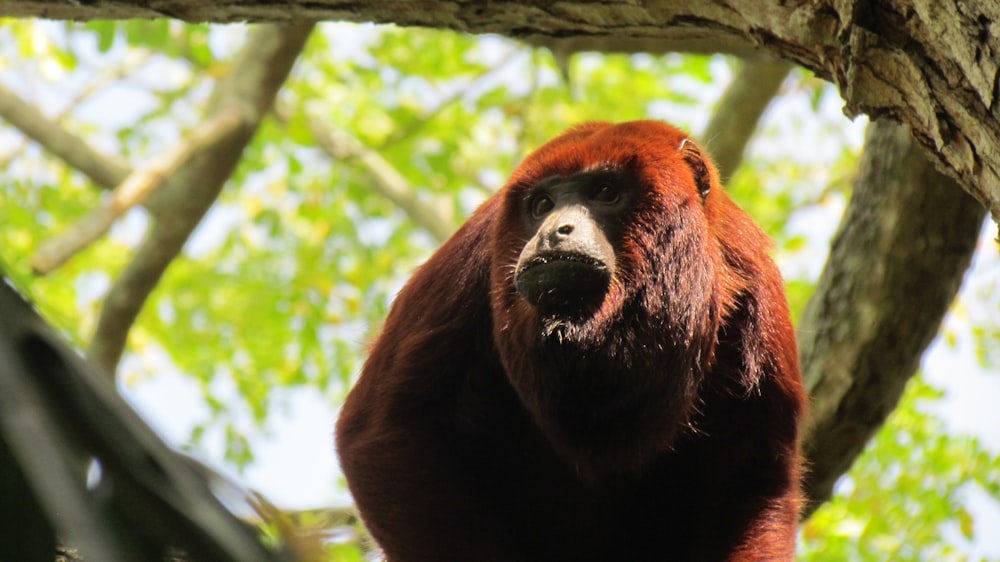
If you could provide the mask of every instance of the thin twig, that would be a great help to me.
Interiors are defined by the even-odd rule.
[[[383,151],[413,136],[451,105],[465,97],[471,90],[502,71],[515,60],[524,55],[524,51],[520,49],[515,49],[505,55],[499,63],[485,70],[473,78],[463,87],[457,90],[451,95],[443,99],[426,113],[422,115],[420,121],[412,127],[404,129],[398,129],[381,143],[376,150]]]
[[[315,119],[309,119],[308,125],[319,146],[327,155],[336,160],[348,159],[356,162],[365,168],[373,180],[372,189],[402,209],[413,222],[430,233],[439,242],[446,240],[452,233],[451,221],[435,208],[420,200],[410,182],[387,160],[377,152],[367,147],[360,141],[344,131],[324,127]]]

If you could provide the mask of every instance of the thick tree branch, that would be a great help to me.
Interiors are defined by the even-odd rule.
[[[935,169],[905,127],[885,122],[871,124],[854,192],[815,292],[801,319],[799,332],[804,378],[813,400],[805,446],[809,469],[806,480],[810,512],[830,496],[836,480],[845,472],[897,404],[907,381],[916,373],[922,353],[937,333],[942,319],[957,292],[976,245],[986,210]]]
[[[789,3],[783,0],[681,0],[674,2],[531,2],[496,0],[488,3],[447,0],[417,0],[360,3],[341,0],[266,2],[259,0],[219,3],[202,0],[74,2],[22,0],[0,4],[0,15],[29,16],[78,20],[170,17],[191,21],[233,22],[246,20],[282,22],[309,19],[364,21],[447,28],[474,33],[493,32],[526,39],[559,50],[722,52],[749,55],[760,50],[796,63],[838,84],[850,111],[890,117],[911,127],[914,135],[961,184],[1000,219],[1000,103],[1000,4],[993,2],[959,2],[955,0],[831,0]]]
[[[31,259],[33,270],[38,274],[46,274],[58,267],[92,242],[103,236],[117,219],[127,211],[143,202],[199,150],[207,150],[215,143],[245,124],[245,117],[238,108],[232,108],[218,114],[213,118],[201,124],[183,141],[146,167],[135,170],[97,207],[64,232],[44,244]]]
[[[226,562],[287,562],[289,558],[262,546],[251,529],[239,521],[214,495],[216,480],[211,474],[207,479],[193,462],[171,450],[122,399],[103,376],[58,337],[4,279],[0,271],[0,411],[0,493],[4,493],[0,511],[5,516],[0,536],[0,559],[11,562],[53,560],[53,543],[57,537],[80,549],[85,560],[106,562],[153,561],[171,547],[180,547],[196,560]],[[97,478],[88,481],[80,467],[91,463],[99,469]],[[237,485],[235,498],[260,504],[252,494],[241,495]]]
[[[128,332],[148,296],[159,281],[170,262],[178,255],[192,232],[217,197],[239,160],[243,150],[252,138],[261,119],[272,107],[275,95],[290,71],[314,24],[307,23],[290,26],[268,26],[255,29],[247,39],[247,44],[228,74],[218,85],[206,115],[213,116],[230,108],[238,108],[251,119],[185,163],[154,198],[159,214],[132,261],[115,282],[105,300],[88,356],[110,372],[114,372],[124,348]]]

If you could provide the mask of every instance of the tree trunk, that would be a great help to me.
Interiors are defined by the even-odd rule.
[[[898,403],[907,381],[916,373],[923,350],[931,343],[970,263],[986,211],[977,202],[954,186],[954,181],[938,172],[904,127],[879,121],[869,127],[866,146],[850,203],[832,244],[831,254],[800,323],[798,333],[805,383],[813,399],[804,447],[809,463],[805,486],[809,500],[808,513],[830,497],[837,478],[849,469],[868,441]]]

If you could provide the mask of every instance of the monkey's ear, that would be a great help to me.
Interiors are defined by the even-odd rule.
[[[678,149],[684,161],[690,168],[699,194],[703,201],[708,195],[711,189],[712,181],[712,174],[706,161],[706,157],[696,143],[688,139],[684,139],[681,143]]]

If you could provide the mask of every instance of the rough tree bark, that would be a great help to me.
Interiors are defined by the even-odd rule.
[[[986,212],[980,204],[956,187],[953,180],[937,171],[905,127],[886,122],[876,122],[869,127],[864,152],[850,203],[832,244],[831,254],[800,323],[798,333],[805,382],[812,398],[809,429],[803,446],[810,465],[805,484],[809,513],[830,497],[836,480],[849,469],[868,441],[898,403],[907,381],[916,373],[922,352],[932,341],[970,263]]]
[[[314,19],[366,21],[447,28],[474,33],[492,32],[522,38],[560,50],[721,52],[747,56],[763,51],[798,64],[839,85],[850,113],[866,113],[873,117],[887,117],[908,125],[921,144],[933,150],[935,159],[1000,220],[1000,108],[996,102],[1000,91],[1000,3],[959,0],[680,0],[672,2],[642,1],[627,3],[593,1],[563,2],[414,0],[361,3],[343,0],[292,1],[277,3],[259,0],[211,2],[205,0],[61,2],[23,0],[0,3],[0,15],[44,17],[75,20],[170,17],[190,21],[259,21],[282,22]]]

